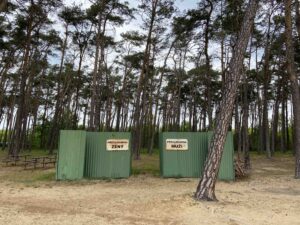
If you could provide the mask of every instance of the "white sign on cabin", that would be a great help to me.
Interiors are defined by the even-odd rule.
[[[188,140],[186,139],[166,139],[166,150],[188,150]]]
[[[125,151],[129,150],[129,140],[127,139],[108,139],[106,142],[106,147],[107,151]]]

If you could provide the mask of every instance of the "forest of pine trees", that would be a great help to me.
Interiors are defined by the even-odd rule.
[[[219,107],[228,104],[220,101],[230,86],[226,85],[227,79],[233,79],[232,70],[237,67],[237,90],[228,127],[235,133],[235,146],[239,157],[244,157],[246,166],[250,167],[249,150],[261,152],[270,157],[277,151],[288,151],[299,145],[294,131],[300,121],[295,113],[299,110],[299,91],[298,76],[300,69],[300,9],[298,0],[292,1],[259,0],[253,26],[251,25],[249,40],[244,40],[245,51],[240,65],[230,63],[236,48],[245,13],[249,7],[249,1],[229,0],[198,0],[194,7],[184,10],[178,7],[178,1],[170,0],[144,0],[127,2],[122,0],[92,0],[87,4],[74,3],[70,4],[60,0],[14,0],[1,7],[0,18],[0,141],[2,150],[7,147],[10,153],[16,155],[22,151],[36,148],[45,149],[52,153],[57,147],[60,129],[84,129],[94,131],[131,131],[133,135],[133,154],[135,159],[139,159],[141,149],[145,148],[150,155],[157,144],[158,131],[202,131],[213,130],[218,124]]]

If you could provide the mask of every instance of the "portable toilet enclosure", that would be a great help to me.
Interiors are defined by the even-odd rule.
[[[160,134],[160,166],[161,176],[166,177],[201,177],[203,172],[204,166],[208,151],[208,147],[211,136],[211,132],[164,132]],[[219,179],[226,180],[234,180],[235,176],[234,174],[233,155],[234,154],[233,147],[233,140],[232,133],[229,133],[227,137],[225,146],[222,158],[221,163],[219,174]]]
[[[84,177],[95,179],[100,178],[126,178],[130,176],[131,170],[131,134],[128,132],[87,132],[87,138],[86,151],[85,164]]]

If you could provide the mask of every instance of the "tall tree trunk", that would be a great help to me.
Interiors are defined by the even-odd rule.
[[[288,105],[288,99],[285,101],[287,101],[285,105],[285,122],[286,126],[285,124],[286,132],[286,150],[290,149],[291,145],[290,140],[289,122],[289,118]]]
[[[167,61],[172,50],[176,40],[174,40],[171,44],[167,54],[164,60],[164,63],[162,68],[161,69],[162,71],[160,75],[159,82],[155,96],[155,104],[154,102],[155,108],[154,113],[153,124],[150,125],[153,126],[152,132],[150,135],[150,140],[149,153],[151,154],[153,153],[154,141],[155,134],[156,130],[155,129],[157,123],[158,125],[158,118],[159,100],[163,79],[165,72],[167,64]]]
[[[196,200],[210,200],[212,201],[217,200],[215,194],[215,187],[223,151],[228,129],[230,124],[232,114],[239,84],[241,71],[243,66],[244,56],[251,33],[254,20],[258,3],[258,0],[250,0],[242,25],[229,67],[229,71],[226,77],[222,99],[220,104],[212,139],[209,146],[209,150],[205,165],[203,174],[196,191],[195,196]]]
[[[32,15],[29,15],[28,22],[27,32],[26,37],[26,43],[24,51],[24,55],[22,65],[20,71],[21,78],[20,83],[20,95],[18,105],[18,109],[16,115],[15,126],[11,136],[9,149],[9,153],[15,156],[18,155],[20,150],[22,146],[22,136],[26,131],[26,127],[23,127],[23,120],[25,119],[26,115],[26,85],[29,75],[30,54],[31,48],[32,32],[33,20]]]
[[[79,95],[81,83],[81,70],[83,58],[84,50],[81,50],[80,53],[79,60],[79,64],[77,72],[76,92],[75,97],[75,107],[72,121],[72,125],[73,129],[76,129],[77,127],[78,122],[79,118],[78,114],[79,104]]]
[[[298,36],[299,41],[300,39],[300,5],[299,0],[297,0],[295,1],[296,13],[296,25]]]
[[[250,160],[249,147],[249,140],[248,125],[249,113],[248,94],[248,84],[247,82],[246,75],[244,72],[244,76],[243,93],[243,107],[242,126],[242,131],[243,135],[242,136],[243,138],[242,147],[244,154],[244,167],[247,171],[248,170],[251,168]]]
[[[287,138],[286,132],[286,128],[285,109],[286,99],[284,98],[282,99],[281,114],[281,151],[284,152],[285,152],[287,147],[287,143],[286,136]]]
[[[141,96],[144,86],[146,79],[145,80],[147,71],[148,73],[149,66],[150,54],[151,44],[152,38],[151,38],[153,30],[155,17],[156,17],[156,13],[158,2],[158,0],[154,0],[152,4],[152,12],[150,22],[144,54],[142,65],[141,72],[138,83],[137,90],[135,96],[136,101],[135,104],[135,108],[133,118],[133,141],[132,150],[134,155],[134,159],[140,159],[140,150],[142,133],[141,114]]]
[[[221,30],[221,44],[220,42],[221,48],[221,58],[220,56],[221,64],[221,71],[222,81],[222,85],[224,85],[225,81],[225,61],[224,57],[225,53],[224,49],[225,35],[223,30]],[[223,27],[223,13],[224,9],[223,4],[223,0],[221,0],[221,13],[220,17],[221,21],[221,27]]]
[[[272,155],[275,153],[277,140],[278,121],[279,102],[278,97],[277,97],[275,101],[275,103],[273,113],[272,131],[272,136],[271,149]]]
[[[258,152],[261,153],[262,153],[262,152],[264,148],[264,137],[263,124],[262,120],[263,122],[262,115],[263,115],[262,110],[262,100],[260,94],[258,94],[258,105],[257,104],[258,110],[258,130],[259,128],[258,135],[259,133],[258,137],[259,141],[257,142],[259,143],[258,148]],[[256,89],[258,89],[258,93],[259,93],[259,87]]]
[[[106,30],[102,29],[102,14],[100,11],[98,14],[97,29],[96,40],[96,45],[95,58],[93,71],[91,97],[91,103],[89,120],[89,124],[88,126],[89,130],[94,130],[92,131],[99,130],[100,128],[100,109],[99,82],[101,82],[99,79],[99,72],[101,72],[102,68],[100,68],[99,62],[101,58],[100,51],[102,48],[101,43],[104,42],[100,39],[104,38],[102,36]],[[106,1],[102,1],[101,4],[101,8],[105,7],[104,6]]]
[[[210,25],[211,15],[213,11],[213,5],[212,1],[208,0],[207,1],[209,8],[206,20],[204,36],[205,38],[204,45],[205,61],[205,65],[207,84],[206,88],[207,96],[207,105],[208,123],[209,121],[208,128],[210,130],[212,130],[213,126],[212,109],[212,99],[211,82],[212,78],[210,74],[210,60],[208,52],[209,42]],[[193,124],[193,127],[195,127],[195,124]]]
[[[56,99],[55,110],[53,119],[49,134],[48,143],[48,145],[49,153],[52,154],[57,142],[59,133],[60,125],[60,118],[62,114],[62,110],[63,104],[62,106],[65,91],[63,85],[62,78],[62,74],[65,56],[66,52],[68,36],[68,24],[66,24],[65,29],[65,37],[62,46],[62,48],[60,64],[58,76],[59,81],[58,82],[58,86]]]
[[[13,123],[13,118],[14,104],[11,103],[11,105],[7,112],[7,119],[6,126],[3,138],[3,143],[2,150],[3,150],[7,147],[6,145],[8,138],[9,131],[12,123]]]
[[[234,109],[235,113],[234,112],[235,129],[235,145],[237,149],[238,159],[240,159],[241,155],[241,134],[240,123],[240,119],[239,108],[238,99],[235,100],[235,105]]]
[[[296,73],[294,58],[294,51],[292,31],[292,19],[291,14],[292,0],[285,0],[285,19],[286,29],[285,34],[286,32],[286,48],[287,68],[291,85],[292,93],[292,99],[294,119],[294,138],[295,136],[294,143],[294,150],[296,154],[295,167],[295,178],[300,179],[300,103],[299,105],[300,99],[298,77]]]
[[[269,85],[271,77],[270,70],[270,33],[271,19],[272,13],[269,13],[268,18],[268,24],[266,41],[265,45],[264,58],[263,70],[264,74],[263,87],[263,119],[262,123],[263,129],[263,150],[267,152],[266,153],[268,158],[271,158],[270,141],[269,129],[268,108],[268,104],[269,98],[268,93]]]
[[[273,111],[272,128],[271,145],[271,152],[273,156],[277,147],[277,135],[278,129],[279,111],[279,105],[280,101],[279,100],[281,93],[281,82],[278,82],[277,87],[276,97],[274,106],[273,107]]]

